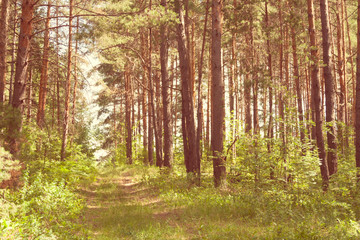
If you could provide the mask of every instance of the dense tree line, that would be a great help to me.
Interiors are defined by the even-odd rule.
[[[226,186],[226,171],[231,166],[253,168],[250,172],[255,182],[266,176],[271,179],[283,179],[287,182],[295,178],[290,165],[314,153],[320,164],[319,173],[322,177],[323,189],[328,189],[330,177],[338,172],[338,159],[353,157],[355,147],[356,167],[360,167],[360,59],[359,2],[342,0],[301,1],[289,0],[254,0],[226,2],[216,0],[208,1],[153,1],[66,1],[2,0],[0,30],[0,98],[2,119],[1,142],[13,154],[18,154],[23,139],[20,134],[25,121],[36,122],[39,128],[55,128],[62,140],[60,160],[66,159],[68,146],[81,123],[76,117],[78,110],[77,102],[82,103],[77,90],[84,85],[79,69],[81,53],[88,50],[97,53],[101,63],[96,69],[101,75],[106,86],[98,95],[97,102],[101,109],[98,115],[105,114],[103,147],[109,149],[114,162],[125,157],[130,165],[136,160],[170,170],[175,163],[174,157],[180,149],[186,172],[196,184],[200,183],[202,167],[208,160],[213,162],[215,186]],[[245,166],[246,155],[251,156],[253,166]],[[241,136],[248,140],[249,146],[242,148]],[[294,158],[294,152],[300,153]]]

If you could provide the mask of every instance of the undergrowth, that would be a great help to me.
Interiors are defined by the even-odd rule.
[[[41,138],[46,133],[39,131],[31,131],[28,137],[31,141],[23,143],[20,157],[20,162],[24,165],[24,169],[19,180],[18,189],[0,189],[0,239],[86,239],[86,231],[82,225],[81,216],[86,203],[75,190],[81,184],[88,183],[94,181],[96,174],[96,170],[94,166],[94,161],[82,151],[81,146],[74,143],[69,147],[66,161],[60,161],[57,157],[59,146],[61,142],[55,135],[57,133],[50,134],[48,139],[41,142],[36,140]],[[3,171],[0,175],[0,182],[9,178],[11,169],[7,163],[10,155],[2,149],[0,149],[0,163],[5,165],[0,167]]]
[[[240,182],[230,183],[227,189],[220,190],[212,187],[213,181],[211,177],[203,176],[201,186],[195,186],[188,182],[186,176],[175,171],[171,174],[154,174],[154,170],[146,170],[142,169],[142,180],[157,189],[161,198],[172,208],[181,210],[181,221],[186,227],[191,229],[192,238],[197,239],[335,239],[360,239],[360,225],[356,216],[356,212],[360,202],[358,194],[338,187],[334,187],[326,193],[322,192],[321,188],[310,188],[302,189],[296,188],[290,183],[286,185],[275,181],[269,181],[262,184],[251,182]]]

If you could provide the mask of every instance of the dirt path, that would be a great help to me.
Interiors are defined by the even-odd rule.
[[[89,239],[181,239],[185,239],[183,230],[178,226],[177,221],[180,217],[177,211],[168,207],[157,195],[157,190],[139,182],[129,170],[118,174],[104,174],[94,183],[85,189],[81,189],[81,194],[87,199],[87,206],[84,218],[85,224],[89,232]]]

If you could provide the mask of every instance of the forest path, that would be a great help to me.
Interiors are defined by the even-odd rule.
[[[81,190],[81,194],[85,197],[87,204],[84,217],[84,223],[89,233],[89,239],[167,239],[189,239],[188,235],[180,225],[184,225],[178,222],[180,212],[170,208],[158,197],[156,189],[141,182],[132,169],[119,172],[102,173],[93,184]]]

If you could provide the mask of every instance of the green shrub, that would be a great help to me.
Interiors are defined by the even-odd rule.
[[[0,186],[2,182],[10,179],[11,175],[11,171],[18,170],[20,169],[19,162],[12,159],[11,155],[1,147],[0,148]]]
[[[31,182],[27,171],[24,176],[24,186],[17,192],[6,192],[5,197],[2,201],[8,203],[5,211],[2,215],[4,218],[0,224],[3,236],[8,236],[12,235],[16,238],[23,239],[79,239],[82,237],[79,233],[81,229],[81,225],[75,223],[79,216],[84,206],[84,201],[67,186],[64,181],[56,182],[50,182],[46,181],[41,173]]]

